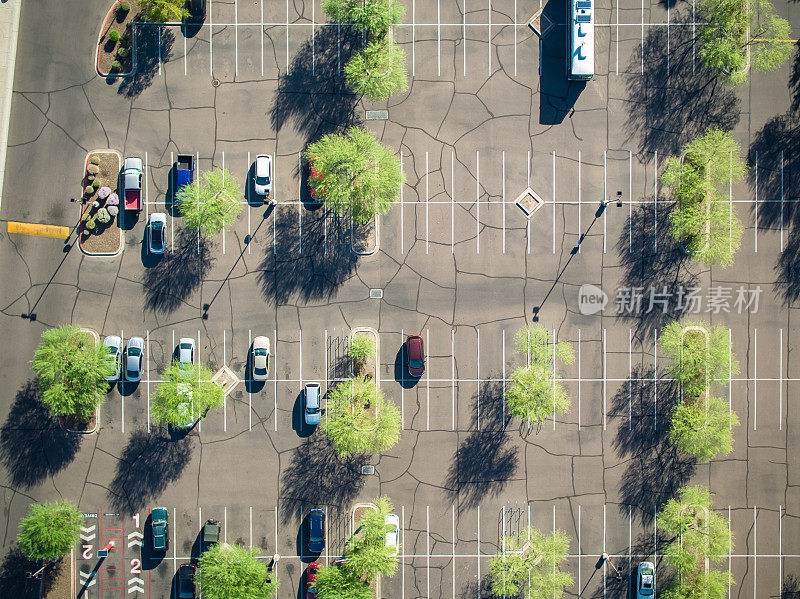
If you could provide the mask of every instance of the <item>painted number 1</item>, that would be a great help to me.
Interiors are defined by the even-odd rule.
[[[132,515],[132,519],[134,520],[136,528],[139,528],[139,514],[138,512]]]

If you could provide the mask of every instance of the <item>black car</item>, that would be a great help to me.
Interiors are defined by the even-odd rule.
[[[189,17],[186,19],[191,22],[203,22],[206,17],[206,0],[187,0],[186,6],[189,12]]]
[[[311,553],[320,553],[324,549],[325,543],[325,535],[324,531],[325,519],[325,514],[323,510],[319,508],[310,509],[309,516],[309,533],[308,548]]]
[[[196,596],[196,590],[194,581],[194,577],[196,570],[195,566],[188,564],[182,564],[177,571],[177,579],[176,583],[177,587],[177,593],[176,595],[178,599],[194,599]]]

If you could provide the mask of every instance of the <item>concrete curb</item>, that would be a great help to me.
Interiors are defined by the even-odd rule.
[[[78,431],[67,428],[63,423],[62,417],[58,417],[59,426],[65,431],[71,434],[78,435],[90,435],[96,433],[100,426],[100,408],[98,407],[95,414],[95,426],[93,429],[86,431]],[[95,340],[95,344],[98,345],[100,341],[98,333],[92,329],[82,327],[78,330],[82,332],[91,334]]]
[[[354,227],[351,221],[350,231],[351,241],[351,251],[356,255],[363,257],[374,255],[380,247],[380,215],[376,214],[374,217],[375,229],[375,242],[374,247],[365,251],[359,251],[354,248],[354,244],[353,231]]]
[[[79,204],[79,224],[77,228],[77,235],[79,248],[84,255],[94,257],[113,257],[121,254],[124,248],[125,238],[124,231],[119,225],[120,217],[122,213],[122,209],[121,205],[116,220],[116,224],[120,232],[120,242],[119,247],[114,253],[94,253],[84,250],[81,242],[82,224],[80,221],[83,211],[83,204]],[[121,169],[122,163],[122,156],[120,152],[112,149],[97,149],[87,153],[84,163],[84,177],[85,179],[86,169],[91,155],[97,153],[111,153],[116,154],[118,161],[118,173]],[[83,197],[84,193],[82,187],[80,197]]]
[[[0,202],[2,198],[3,184],[4,179],[13,88],[18,36],[21,5],[21,0],[8,0],[0,9],[0,51],[6,54],[4,66],[0,60],[0,85],[2,89],[0,93]]]
[[[132,65],[131,70],[127,73],[105,73],[101,72],[99,62],[99,49],[103,35],[107,27],[109,19],[113,17],[119,4],[124,0],[116,0],[109,10],[99,31],[95,48],[95,69],[98,75],[105,78],[110,77],[128,77],[133,75],[137,72],[136,27],[136,21],[131,25],[132,39],[132,48],[131,57]]]

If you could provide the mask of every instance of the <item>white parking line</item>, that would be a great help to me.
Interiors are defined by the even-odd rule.
[[[227,545],[227,506],[225,506],[224,509],[223,531],[224,544],[225,542]]]
[[[514,0],[514,25],[513,29],[514,35],[514,76],[517,77],[517,26],[518,28],[517,19],[517,0]]]
[[[488,63],[488,74],[491,75],[492,71],[492,63],[491,59],[492,47],[491,43],[492,39],[491,28],[491,14],[492,10],[491,5],[491,0],[488,0]]]
[[[223,394],[223,428],[224,432],[227,432],[227,394]],[[223,366],[227,365],[226,354],[226,348],[225,350],[226,342],[226,330],[223,330]]]
[[[148,154],[149,153],[145,152],[145,166],[144,170],[145,174],[144,181],[145,179],[145,222],[149,221],[149,181],[150,175],[148,165]]]
[[[437,0],[437,60],[438,76],[441,76],[441,35],[440,12],[440,0]]]
[[[286,72],[288,75],[289,69],[289,0],[286,0]]]
[[[505,254],[506,250],[506,214],[505,191],[505,153],[506,152],[502,151],[502,253]]]
[[[582,551],[581,534],[581,506],[582,505],[578,504],[578,514],[577,537],[578,561],[577,576],[578,574],[578,584],[577,588],[580,589],[582,588],[581,575],[581,555]]]
[[[783,566],[782,543],[782,505],[779,505],[779,509],[778,514],[779,518],[779,557],[778,561],[779,575],[778,579],[779,589],[779,595],[783,590]]]
[[[670,32],[669,28],[670,16],[670,5],[671,4],[667,3],[667,23],[666,30],[667,34],[666,55],[666,74],[667,78],[669,77],[670,65],[669,59],[670,55]]]
[[[479,328],[476,328],[477,342],[476,341],[477,353],[477,371],[476,375],[477,391],[477,430],[480,430],[480,383],[481,385],[480,376],[480,332]]]
[[[223,149],[222,154],[222,182],[223,188],[225,183],[225,153]],[[225,227],[222,227],[222,250],[223,256],[226,252],[226,242]]]
[[[404,252],[404,221],[403,198],[403,191],[405,184],[403,183],[400,188],[400,236],[401,254],[405,253]],[[401,180],[403,182],[403,151],[401,147],[400,154]]]
[[[213,80],[213,0],[209,7],[209,57],[210,75]]]
[[[430,430],[430,379],[429,375],[430,371],[430,365],[425,369],[426,383],[426,420],[427,430]],[[432,354],[430,347],[429,336],[429,329],[426,328],[426,339],[425,343],[428,350],[428,355],[431,356]],[[431,362],[429,359],[429,363]]]
[[[603,199],[604,201],[608,199],[607,182],[607,152],[605,149],[603,152]],[[606,217],[607,211],[603,209],[602,217],[603,215],[603,253],[606,253],[607,218]]]
[[[628,196],[629,212],[629,253],[633,252],[632,251],[632,202],[633,198],[632,191],[632,152],[633,151],[629,150],[629,192]]]
[[[426,588],[426,597],[430,598],[430,532],[429,511],[429,507],[430,506],[426,505],[426,573],[427,577]]]
[[[401,328],[401,380],[403,384],[401,384],[401,430],[405,430],[404,421],[404,397],[405,370],[405,340],[404,329]]]
[[[479,165],[479,151],[476,149],[476,254],[480,252],[480,213],[480,200]]]
[[[121,432],[124,433],[125,431],[125,395],[121,393]],[[124,330],[121,330],[121,335],[120,335],[122,347],[125,348],[124,341]],[[149,378],[149,369],[148,367],[147,377]],[[122,361],[121,355],[119,360]]]
[[[249,409],[249,431],[252,431],[252,412],[253,414],[252,405],[252,375],[250,379],[245,381],[248,383]],[[249,354],[250,348],[252,345],[252,331],[250,328],[248,331],[248,347],[247,351]],[[247,361],[246,357],[245,364]]]
[[[506,370],[505,347],[505,329],[503,329],[501,333],[502,338],[501,342],[502,348],[502,398],[502,414],[503,430],[505,430],[505,413],[506,401],[505,397],[506,389]]]
[[[277,331],[278,330],[274,329],[274,341],[275,341],[273,350],[275,355],[273,357],[276,365],[274,369],[274,375],[273,373],[274,381],[274,431],[277,432],[278,428],[278,421],[277,398],[277,352],[278,342]],[[277,542],[276,545],[277,548]]]
[[[455,221],[454,200],[455,191],[454,182],[454,150],[451,154],[451,189],[450,193],[451,207],[451,254],[454,254],[454,219]]]
[[[729,430],[733,431],[732,430],[732,387],[731,379],[728,384],[729,404]],[[729,377],[731,376],[732,368],[732,355],[729,355]],[[732,344],[732,332],[729,326],[729,348],[733,347]]]
[[[578,253],[581,253],[581,236],[582,232],[581,221],[581,152],[582,151],[578,150],[578,176],[577,187],[578,209]]]
[[[147,397],[147,426],[148,434],[151,430],[150,417],[150,375],[149,352],[149,329],[146,332],[146,353],[147,375],[146,383]]]
[[[477,580],[480,581],[480,561],[481,557],[480,538],[480,504],[477,507],[477,514],[476,518],[477,522],[477,571]],[[480,582],[478,585],[478,592],[477,597],[480,599]]]
[[[466,46],[466,14],[467,10],[466,6],[467,0],[463,0],[464,7],[462,13],[462,37],[463,59],[463,65],[462,76],[466,77],[466,53],[467,55]]]
[[[616,0],[615,4],[616,12],[616,32],[615,39],[616,43],[615,62],[615,74],[619,76],[619,0]]]
[[[404,505],[401,508],[401,546],[400,567],[402,575],[401,578],[401,599],[404,599],[405,595],[405,549],[404,536],[405,528]]]
[[[553,370],[552,377],[553,375],[553,384],[552,388],[553,394],[553,431],[556,427],[556,333],[555,329],[552,330],[553,340],[553,352],[552,356]]]
[[[754,549],[753,562],[753,598],[757,599],[757,529],[757,508],[754,504],[753,509],[753,545]]]
[[[755,198],[754,223],[754,253],[757,253],[758,249],[758,239],[757,235],[758,229],[758,150],[755,150],[754,183]]]
[[[200,348],[200,329],[197,332],[197,363],[201,365]],[[198,414],[199,415],[198,422],[198,432],[202,432],[202,424],[203,416]],[[200,371],[198,368],[198,386],[200,383]]]
[[[187,37],[183,35],[184,43],[184,77],[188,76],[187,62],[188,58],[187,57]]]
[[[252,539],[253,541],[252,524],[253,523],[252,516],[252,506],[249,506],[249,547],[252,549],[253,544]]]
[[[783,387],[782,362],[783,358],[782,357],[783,353],[782,349],[783,343],[783,330],[781,327],[779,330],[779,430],[782,430],[782,395]]]
[[[312,45],[312,76],[315,76],[315,34],[316,34],[315,30],[316,26],[315,21],[315,4],[314,0],[312,0],[311,4],[312,10],[312,39],[311,37]]]
[[[173,567],[173,574],[176,574],[177,570],[177,558],[176,554],[177,548],[177,526],[173,526],[173,538],[172,549],[173,557],[172,555]],[[173,523],[177,523],[176,510],[173,506]]]
[[[641,37],[640,41],[641,55],[641,74],[644,75],[644,0],[641,0]]]
[[[264,29],[263,3],[263,0],[260,0],[260,18],[261,24],[260,29],[260,33],[261,65],[261,76],[264,77],[264,38],[265,34]]]
[[[603,430],[606,430],[607,399],[606,384],[606,369],[607,365],[606,350],[606,329],[603,327],[602,340],[603,366],[603,381],[602,385],[603,393],[602,391],[603,409]]]
[[[581,330],[579,327],[578,332],[578,351],[577,362],[578,384],[577,388],[578,408],[578,430],[581,431],[581,362]]]
[[[556,242],[556,169],[556,155],[555,151],[552,151],[552,174],[553,186],[552,229],[552,253],[555,254]]]
[[[754,328],[753,343],[754,352],[753,363],[753,371],[755,379],[753,387],[754,404],[753,413],[753,431],[757,430],[757,368],[757,328]]]
[[[451,329],[451,430],[455,430],[456,412],[456,395],[455,372],[454,338],[455,329]]]
[[[452,585],[453,599],[455,599],[456,589],[455,581],[456,561],[455,544],[456,546],[456,535],[455,512],[455,508],[454,504],[451,504],[452,530],[452,566],[451,570],[452,574]]]
[[[658,338],[658,333],[657,329],[654,329],[654,372],[653,381],[654,415],[654,430],[658,429],[657,428],[657,403],[658,399],[657,390],[658,373],[657,364]]]
[[[299,369],[300,387],[302,388],[303,383],[302,368],[303,359],[302,344],[302,330],[300,327],[299,332]]]
[[[170,218],[171,234],[171,252],[174,253],[174,214],[175,210],[174,201],[174,195],[176,191],[173,187],[172,191],[173,195],[173,201],[171,202],[172,210],[172,214]],[[174,152],[171,152],[170,162],[171,168],[174,168]],[[166,210],[166,204],[165,207]]]
[[[780,226],[780,251],[783,252],[784,248],[784,152],[785,151],[781,150],[781,186],[780,184],[781,195]]]
[[[628,375],[629,379],[628,381],[629,401],[629,431],[632,427],[632,360],[632,328],[629,328],[629,371]],[[657,373],[654,373],[654,376],[657,376]]]
[[[235,74],[238,78],[238,4],[237,0],[234,0],[234,21],[235,43]]]
[[[415,76],[415,8],[416,4],[415,0],[412,0],[412,77]]]
[[[606,505],[604,502],[603,507],[603,536],[602,540],[603,552],[605,555],[606,551],[606,521]],[[603,560],[603,595],[604,599],[605,599],[606,595],[606,586],[607,564],[607,560]],[[553,506],[554,514],[554,524],[553,528],[555,531],[555,506]]]
[[[530,219],[526,219],[526,233],[527,249],[527,253],[530,254],[531,238],[531,223]],[[527,169],[526,187],[530,187],[531,161],[531,153],[529,149],[527,152],[527,158],[526,165]]]

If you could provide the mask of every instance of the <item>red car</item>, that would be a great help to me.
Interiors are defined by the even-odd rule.
[[[309,161],[309,178],[308,180],[311,197],[315,200],[322,201],[325,194],[325,190],[324,186],[317,190],[316,187],[320,183],[321,175],[314,166],[314,161],[320,157],[316,156]]]
[[[316,589],[314,585],[317,575],[317,571],[321,566],[318,562],[313,562],[309,564],[307,569],[306,588],[306,599],[316,599],[317,595]]]
[[[413,377],[419,378],[425,373],[425,358],[423,340],[421,336],[417,335],[410,335],[406,341],[406,353],[408,364],[408,372]]]

